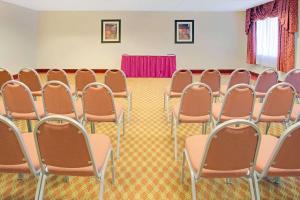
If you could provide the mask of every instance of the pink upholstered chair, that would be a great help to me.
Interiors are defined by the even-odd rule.
[[[42,96],[42,86],[40,78],[37,72],[33,69],[28,68],[24,68],[20,70],[18,76],[18,80],[23,83],[29,88],[31,92],[34,97],[41,96]]]
[[[185,87],[193,82],[192,72],[189,70],[183,69],[179,69],[181,70],[178,70],[173,73],[170,87],[167,87],[164,93],[164,108],[167,112],[167,118],[169,122],[169,100],[172,98],[177,98],[181,97],[183,91]]]
[[[46,78],[47,76],[47,81],[59,81],[63,83],[69,87],[72,94],[73,95],[75,95],[75,88],[70,84],[68,79],[67,74],[64,70],[60,69],[50,69],[47,73]]]
[[[111,143],[109,137],[102,134],[88,134],[82,125],[76,120],[63,116],[55,116],[49,116],[44,118],[38,123],[34,132],[34,137],[38,153],[39,162],[41,167],[41,174],[39,180],[39,192],[38,199],[43,199],[46,180],[48,175],[79,176],[95,176],[100,183],[99,200],[103,200],[105,173],[109,159],[111,158],[112,164],[112,181],[114,184],[114,171],[113,152]],[[58,120],[62,123],[57,123]]]
[[[256,82],[255,87],[256,96],[258,99],[259,97],[261,102],[262,102],[268,90],[274,85],[278,83],[278,72],[274,69],[270,68],[265,70],[264,70],[259,76]]]
[[[227,85],[222,85],[221,88],[221,94],[224,95],[225,95],[228,90],[233,86],[237,84],[250,84],[251,76],[250,72],[248,70],[240,68],[238,68],[231,73],[229,81]]]
[[[254,90],[250,85],[244,84],[237,84],[230,88],[227,92],[224,99],[223,103],[215,103],[213,106],[213,116],[216,125],[225,121],[233,119],[246,119],[251,120],[252,118],[253,111],[255,100],[255,94]]]
[[[91,122],[91,132],[94,133],[95,131],[94,122],[112,122],[116,123],[117,127],[117,158],[119,158],[120,152],[120,138],[121,126],[123,129],[123,135],[125,134],[124,117],[124,113],[123,109],[115,104],[114,98],[111,90],[106,85],[99,83],[90,83],[84,88],[83,93],[82,99],[83,103],[83,110],[84,116],[83,118],[84,122]]]
[[[2,88],[2,86],[3,86],[5,82],[12,80],[13,80],[13,78],[11,74],[8,70],[4,68],[0,68],[0,88]],[[1,92],[0,90],[0,94],[1,96]]]
[[[104,84],[108,86],[112,91],[115,98],[126,98],[128,102],[128,122],[130,119],[130,115],[132,108],[132,92],[127,86],[126,76],[124,72],[122,70],[116,69],[110,69],[112,70],[107,70],[104,76]]]
[[[172,135],[174,139],[174,152],[175,160],[177,160],[177,151],[178,147],[177,142],[177,126],[183,123],[197,123],[202,124],[202,134],[206,134],[207,124],[211,122],[212,118],[212,101],[213,99],[212,92],[208,85],[201,83],[194,83],[187,86],[183,91],[181,98],[180,104],[174,107],[172,115],[172,126],[171,124]]]
[[[92,70],[88,69],[80,69],[76,71],[75,76],[75,89],[77,97],[81,97],[82,96],[82,92],[85,87],[86,86],[91,83],[96,82],[96,75]]]
[[[1,137],[0,144],[0,172],[3,173],[33,174],[36,177],[38,177],[40,172],[40,166],[38,160],[37,152],[34,143],[34,139],[33,134],[29,133],[21,133],[12,121],[7,118],[0,116],[0,139]],[[38,188],[35,193],[38,194]]]
[[[266,177],[300,177],[300,161],[299,157],[300,147],[300,122],[298,122],[291,126],[278,138],[268,135],[262,135],[262,139],[256,164],[256,176],[259,181]],[[259,188],[257,184],[255,186],[257,193],[258,200],[259,198]]]
[[[266,132],[267,135],[271,123],[282,123],[286,127],[288,122],[290,121],[290,116],[292,112],[294,101],[295,93],[296,93],[294,88],[291,84],[282,82],[275,85],[271,87],[267,93],[263,103],[256,103],[255,106],[253,114],[253,119],[256,123],[263,122],[267,123]]]
[[[286,75],[284,82],[290,83],[295,89],[296,91],[296,96],[298,100],[299,103],[300,93],[300,69],[292,69],[294,70],[290,70]]]
[[[255,199],[254,185],[253,182],[256,182],[254,171],[255,169],[258,151],[260,145],[261,135],[257,126],[252,122],[245,120],[236,120],[238,119],[225,122],[216,127],[210,135],[196,135],[186,138],[185,148],[183,154],[182,175],[181,179],[182,183],[184,179],[185,164],[187,159],[191,176],[192,190],[192,199],[196,200],[196,183],[203,178],[239,178],[244,177],[248,178],[252,199]]]
[[[293,123],[300,121],[300,104],[294,104],[293,109],[291,114],[290,119]]]
[[[32,130],[31,124],[31,120],[40,120],[40,118],[44,117],[44,110],[42,101],[34,101],[32,94],[29,88],[23,83],[18,81],[13,80],[5,83],[2,88],[2,94],[4,102],[6,112],[6,116],[10,118],[11,119],[22,120],[26,120],[27,122],[28,132],[31,132]]]
[[[5,110],[4,105],[2,100],[0,100],[0,115],[5,115]]]
[[[69,87],[63,83],[59,81],[48,81],[43,88],[42,92],[43,96],[43,103],[45,111],[45,116],[52,115],[63,115],[74,119],[78,121],[83,117],[83,112],[81,99],[78,99],[74,104],[72,97]]]
[[[221,75],[219,71],[215,69],[208,69],[203,72],[202,72],[201,76],[200,81],[201,82],[209,86],[212,91],[213,97],[215,99],[215,103],[217,99],[218,98],[220,97],[221,83]]]

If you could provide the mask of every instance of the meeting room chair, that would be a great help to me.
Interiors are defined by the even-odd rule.
[[[300,177],[300,161],[299,157],[300,147],[300,122],[297,123],[289,127],[279,138],[269,135],[262,135],[260,147],[256,164],[256,177],[259,181],[267,177],[275,177],[275,180],[281,177]],[[259,200],[259,189],[258,184],[256,184],[255,187],[256,194]]]
[[[196,200],[196,184],[200,179],[205,178],[211,179],[214,178],[239,178],[246,177],[249,183],[252,199],[255,199],[254,182],[256,182],[255,175],[255,169],[258,152],[260,144],[261,136],[259,129],[253,122],[247,120],[235,119],[223,123],[218,126],[208,135],[197,135],[191,136],[186,139],[185,146],[183,153],[183,157],[181,181],[182,183],[184,179],[186,160],[187,160],[188,165],[191,176],[192,199]]]
[[[212,108],[212,103],[213,99],[212,92],[209,86],[203,83],[194,83],[187,86],[183,91],[180,102],[177,106],[174,107],[172,115],[171,129],[172,133],[171,133],[174,139],[174,156],[176,161],[177,159],[178,144],[177,139],[177,128],[179,124],[186,123],[193,123],[202,124],[202,134],[206,134],[207,124],[211,123],[212,117],[211,118]]]
[[[128,121],[130,121],[131,112],[132,108],[132,91],[128,88],[127,83],[126,77],[125,73],[121,70],[117,69],[110,69],[112,70],[107,70],[104,76],[104,84],[108,86],[111,90],[115,98],[126,98],[128,102],[128,114],[127,112],[128,117]]]
[[[291,84],[283,82],[275,85],[270,88],[265,97],[263,103],[256,103],[255,106],[253,114],[253,119],[256,123],[263,122],[267,123],[266,130],[266,134],[268,133],[271,123],[282,123],[285,127],[286,128],[288,123],[289,123],[294,103],[295,93],[296,93],[294,88]]]
[[[181,69],[179,70],[178,70],[173,73],[171,81],[171,85],[168,87],[166,89],[164,93],[164,108],[166,112],[168,121],[169,121],[170,116],[169,115],[169,100],[172,98],[177,98],[181,97],[183,91],[185,87],[193,82],[193,78],[191,70]]]
[[[221,74],[218,70],[214,69],[208,69],[204,71],[203,71],[200,78],[200,82],[205,84],[209,86],[212,92],[213,97],[215,101],[220,97],[221,83]]]
[[[63,83],[70,88],[71,94],[74,95],[75,95],[75,87],[72,86],[74,85],[71,85],[68,79],[67,73],[64,70],[55,68],[56,69],[50,69],[47,73],[46,78],[47,76],[47,81],[59,81]]]
[[[35,147],[33,133],[21,133],[14,123],[6,117],[0,116],[0,139],[1,137],[0,144],[0,173],[33,174],[37,178],[40,173],[40,166],[38,160],[37,152]],[[38,193],[38,189],[36,189],[36,194]]]
[[[213,114],[214,124],[217,125],[220,123],[230,120],[235,119],[244,119],[251,120],[252,118],[253,111],[255,102],[255,92],[253,88],[249,85],[245,84],[237,84],[230,88],[225,95],[223,103],[215,103],[213,106]]]
[[[13,80],[13,76],[11,74],[8,70],[4,68],[0,68],[0,89],[1,89],[5,82],[12,80]],[[0,94],[1,96],[1,92],[0,90]]]
[[[41,167],[41,173],[38,184],[39,190],[38,199],[43,199],[46,180],[49,175],[78,176],[95,176],[100,183],[99,200],[103,200],[104,189],[105,173],[109,159],[111,159],[112,181],[114,183],[115,174],[114,169],[113,152],[111,142],[108,136],[101,134],[88,134],[82,124],[75,120],[64,116],[53,115],[43,118],[37,125],[34,132],[34,137],[38,155],[39,162]]]
[[[260,102],[262,102],[268,90],[274,85],[278,83],[278,79],[279,77],[278,72],[274,69],[270,68],[265,70],[259,75],[259,76],[255,84],[256,99],[257,98],[261,99],[260,100]]]
[[[81,120],[83,116],[83,112],[81,99],[79,99],[75,102],[73,101],[71,92],[68,86],[63,83],[59,81],[48,81],[44,86],[42,92],[43,98],[43,102],[45,114],[46,116],[51,115],[63,115],[79,121]]]
[[[3,102],[3,100],[0,100],[0,115],[4,115],[3,116],[5,115],[5,110]]]
[[[85,87],[89,84],[94,82],[98,82],[96,80],[96,76],[95,72],[89,69],[78,69],[75,74],[75,92],[77,97],[82,97],[82,92]]]
[[[13,120],[26,120],[27,124],[28,132],[32,132],[32,129],[31,120],[40,120],[45,115],[42,101],[34,101],[32,94],[29,88],[23,83],[18,81],[12,80],[5,83],[2,88],[2,94],[5,108],[6,114],[7,117]]]
[[[34,98],[35,100],[36,98],[37,97],[42,96],[42,86],[41,81],[39,75],[34,69],[28,68],[24,68],[20,70],[18,74],[18,80],[26,85],[30,90]]]
[[[250,84],[251,76],[250,72],[248,70],[241,68],[237,68],[239,69],[234,70],[231,74],[228,82],[227,85],[222,85],[221,88],[221,94],[224,95],[225,95],[228,90],[233,86],[239,84]]]
[[[123,136],[125,133],[125,126],[124,113],[123,108],[115,104],[114,98],[111,89],[107,86],[103,84],[99,83],[90,83],[84,88],[83,93],[82,99],[83,107],[83,122],[91,122],[91,132],[94,133],[95,131],[95,127],[94,122],[114,122],[117,126],[117,158],[121,157],[120,156],[120,140],[121,126],[123,129]]]
[[[284,82],[290,83],[295,89],[296,91],[296,97],[299,104],[300,92],[300,69],[292,69],[294,70],[290,70],[286,75]]]

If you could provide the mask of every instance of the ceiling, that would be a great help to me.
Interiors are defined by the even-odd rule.
[[[69,11],[242,11],[248,8],[271,1],[272,0],[3,0],[3,1],[21,6],[35,10],[52,11],[62,11],[60,10]]]

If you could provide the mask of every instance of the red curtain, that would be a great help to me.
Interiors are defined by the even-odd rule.
[[[253,8],[247,9],[246,14],[245,31],[248,37],[247,52],[247,62],[250,64],[256,64],[256,21],[264,19],[268,17],[279,17],[279,41],[278,64],[278,70],[286,72],[295,67],[295,34],[298,28],[298,0],[276,0]]]

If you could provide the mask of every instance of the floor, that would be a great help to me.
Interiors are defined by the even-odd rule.
[[[109,170],[107,170],[105,187],[105,199],[150,199],[154,200],[165,199],[175,200],[178,199],[191,199],[191,188],[188,169],[186,168],[186,177],[182,185],[179,180],[180,176],[180,168],[182,161],[181,152],[177,163],[173,157],[173,142],[170,132],[170,123],[167,122],[163,108],[163,93],[166,86],[170,83],[170,79],[138,78],[128,79],[128,86],[133,90],[133,107],[131,121],[126,123],[126,135],[121,138],[121,156],[119,160],[116,160],[116,181],[115,185],[111,185],[111,175]],[[64,177],[58,176],[51,176],[47,181],[45,193],[45,199],[61,200],[70,199],[96,199],[99,191],[99,184],[94,177],[71,177],[68,183],[64,182]],[[226,184],[224,179],[215,179],[209,180],[201,179],[197,185],[197,192],[198,198],[207,199],[250,199],[250,194],[247,181],[243,179],[239,179],[233,180],[232,184]],[[37,181],[33,175],[26,175],[23,180],[18,180],[17,175],[9,174],[0,174],[0,199],[34,199],[34,197]],[[261,192],[262,199],[300,199],[300,178],[283,178],[279,186],[264,180],[259,183]],[[183,149],[185,138],[190,135],[201,134],[201,125],[181,125],[178,130],[179,152]],[[112,141],[114,149],[116,148],[116,129],[115,124],[105,123],[95,125],[97,133],[101,133],[109,135]],[[282,131],[281,125],[273,125],[270,131],[273,135],[280,135]],[[19,128],[25,131],[26,127],[24,122],[16,122]],[[127,109],[127,105],[126,101],[118,99],[116,102],[122,105]],[[98,81],[103,82],[103,75],[98,73],[97,77]],[[69,75],[72,83],[74,83],[74,79],[73,75]],[[42,79],[45,83],[45,75],[41,74]],[[260,127],[263,132],[265,126],[262,124]],[[173,105],[179,101],[174,100],[171,104]],[[87,130],[90,131],[88,123]]]

